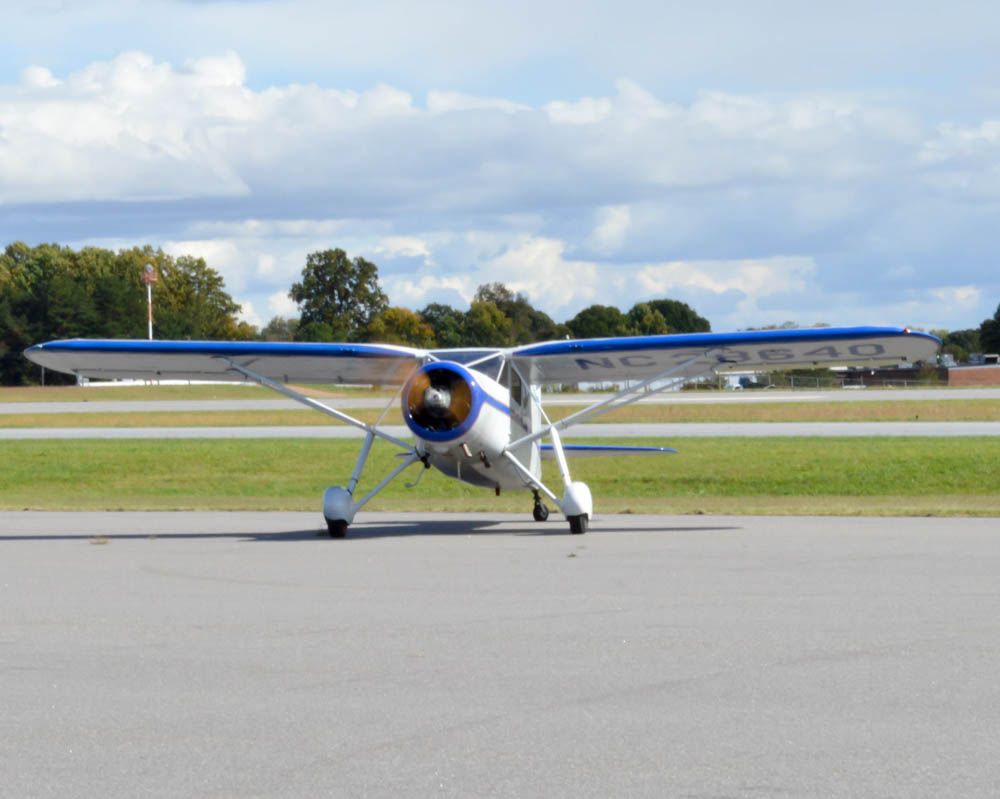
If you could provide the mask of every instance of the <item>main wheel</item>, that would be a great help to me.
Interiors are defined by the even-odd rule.
[[[329,534],[331,538],[344,538],[346,535],[348,524],[347,520],[339,519],[335,520],[327,519],[327,523]]]
[[[547,520],[549,513],[547,506],[540,502],[539,502],[534,505],[533,512],[533,517],[536,522],[543,522]]]
[[[584,514],[567,517],[570,525],[570,532],[573,534],[582,534],[586,533],[588,526],[588,516]]]

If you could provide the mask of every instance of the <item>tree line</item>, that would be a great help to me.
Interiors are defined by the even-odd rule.
[[[146,296],[142,270],[151,263],[159,276],[154,291],[154,336],[159,339],[384,342],[427,348],[472,346],[507,347],[554,339],[709,332],[709,322],[685,303],[667,298],[637,303],[625,312],[613,306],[594,304],[560,324],[531,304],[528,297],[497,282],[479,286],[467,311],[434,302],[417,311],[391,305],[379,282],[377,265],[360,257],[350,258],[341,248],[309,253],[299,281],[292,284],[289,293],[301,312],[298,318],[274,317],[261,329],[239,320],[240,305],[226,292],[223,277],[200,257],[170,255],[149,246],[114,251],[89,247],[77,251],[57,244],[28,245],[18,242],[7,246],[0,258],[0,383],[7,385],[34,383],[40,378],[39,368],[22,357],[22,351],[33,344],[57,338],[144,338],[146,334]],[[993,319],[985,320],[980,328],[954,332],[934,331],[945,340],[945,348],[962,361],[970,351],[1000,351],[1000,306]]]
[[[263,339],[315,341],[376,341],[424,347],[512,346],[559,338],[640,335],[676,332],[709,332],[710,323],[683,302],[667,299],[638,303],[627,314],[612,306],[592,305],[564,323],[557,323],[544,312],[533,307],[525,294],[513,291],[500,282],[480,285],[467,311],[463,311],[442,303],[431,303],[417,311],[391,305],[379,284],[377,266],[361,257],[351,259],[342,249],[334,249],[309,254],[301,280],[292,285],[289,294],[302,313],[298,319],[274,318],[261,332]]]
[[[189,256],[174,257],[148,246],[115,251],[89,246],[78,251],[56,244],[42,244],[32,247],[20,242],[7,246],[0,258],[0,384],[14,385],[38,382],[41,370],[21,355],[27,346],[52,339],[83,337],[114,338],[145,338],[147,334],[146,292],[142,276],[146,264],[153,264],[159,278],[155,290],[155,335],[162,339],[256,339],[258,330],[237,318],[240,307],[225,290],[223,277],[202,259]]]

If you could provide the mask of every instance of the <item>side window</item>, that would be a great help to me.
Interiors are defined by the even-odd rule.
[[[510,379],[510,400],[512,405],[522,406],[522,383],[518,374],[512,369],[509,371]]]

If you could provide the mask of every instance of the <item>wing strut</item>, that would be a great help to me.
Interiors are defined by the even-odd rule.
[[[540,439],[550,435],[550,431],[557,431],[599,415],[615,410],[637,401],[643,397],[641,390],[658,381],[669,378],[673,373],[686,368],[697,362],[710,359],[719,350],[709,350],[674,366],[635,385],[616,393],[609,398],[568,416],[554,423],[550,423],[533,432],[510,443],[507,448],[508,451],[526,443]],[[697,377],[712,371],[714,367],[711,362],[707,362],[703,371],[694,375],[685,375],[684,378]],[[553,445],[558,458],[562,450],[561,443],[557,443],[554,436]]]
[[[712,349],[693,357],[585,409],[554,423],[545,416],[546,424],[539,429],[509,444],[501,454],[517,471],[527,486],[544,493],[554,501],[569,521],[571,533],[585,533],[593,508],[592,498],[589,489],[584,483],[572,481],[559,431],[573,424],[616,409],[636,401],[642,397],[641,390],[655,382],[666,379],[679,370],[683,370],[698,362],[705,361],[705,367],[701,374],[713,371],[714,367],[710,360],[717,350]],[[546,436],[550,437],[563,484],[563,497],[559,498],[524,466],[511,451],[518,447]]]
[[[366,435],[354,467],[348,486],[332,486],[325,490],[323,498],[323,511],[331,537],[343,538],[356,512],[412,464],[423,460],[427,466],[426,455],[412,445],[384,432],[377,427],[398,395],[399,390],[389,402],[374,425],[370,425],[291,389],[223,356],[222,360],[232,369],[268,388],[345,423],[364,430]],[[354,494],[376,436],[406,450],[405,460],[394,469],[363,497],[358,501],[354,502]]]
[[[228,358],[221,359],[228,364],[230,368],[248,377],[266,387],[345,423],[361,429],[370,435],[379,437],[411,452],[415,452],[415,448],[410,444],[370,425],[302,394],[284,385],[257,373]]]

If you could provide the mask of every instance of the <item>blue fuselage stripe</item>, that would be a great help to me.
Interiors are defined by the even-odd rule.
[[[512,414],[509,406],[496,399],[484,390],[483,393],[483,398],[486,403],[509,416]]]

